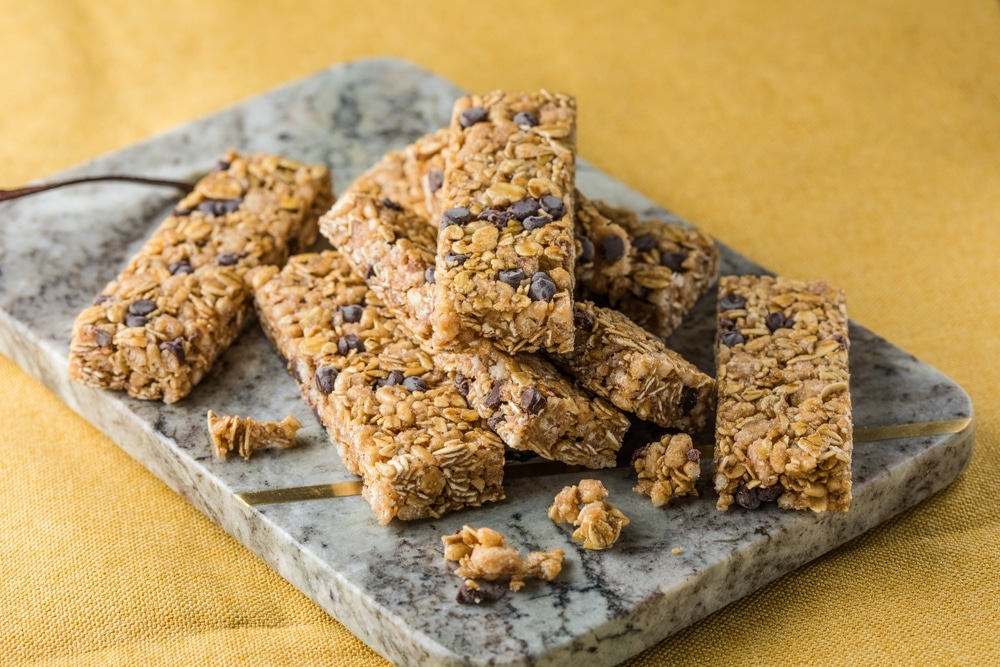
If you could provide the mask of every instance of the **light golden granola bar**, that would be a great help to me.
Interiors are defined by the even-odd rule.
[[[714,464],[714,485],[719,494],[718,509],[726,509],[734,503],[752,509],[764,502],[776,500],[781,508],[821,511],[847,511],[851,500],[852,413],[849,386],[848,347],[848,322],[843,292],[822,281],[750,276],[724,276],[719,280],[718,335],[716,344],[718,402]]]
[[[235,451],[245,459],[249,459],[254,451],[271,447],[286,449],[296,445],[295,437],[302,424],[293,416],[289,415],[280,422],[263,422],[246,417],[218,415],[210,409],[207,414],[207,423],[209,435],[216,455],[223,460],[227,459],[229,453]]]
[[[315,241],[317,218],[332,202],[330,172],[323,166],[302,164],[282,157],[260,154],[245,157],[230,150],[212,172],[196,184],[125,268],[75,320],[70,346],[69,375],[76,381],[92,387],[126,391],[134,397],[176,402],[188,394],[237,336],[252,314],[249,291],[242,278],[251,267],[276,264]]]
[[[662,342],[621,313],[583,301],[575,303],[576,338],[573,353],[550,355],[558,366],[573,376],[582,387],[608,400],[620,409],[663,427],[696,433],[706,425],[712,413],[715,397],[715,381],[675,352],[666,348]]]
[[[479,418],[454,386],[454,382],[429,353],[423,351],[359,276],[353,272],[345,256],[336,250],[294,256],[279,273],[272,268],[253,274],[255,304],[264,330],[286,363],[304,395],[335,443],[340,444],[346,468],[363,477],[363,493],[380,523],[442,516],[448,512],[503,498],[503,443]]]
[[[498,91],[486,95],[462,97],[454,104],[440,198],[440,215],[436,265],[434,346],[458,349],[470,338],[488,338],[508,352],[549,350],[570,351],[573,341],[574,239],[575,101],[569,96],[541,91],[527,94]]]
[[[577,299],[587,300],[619,310],[635,322],[655,335],[665,339],[679,326],[683,318],[695,303],[712,286],[718,271],[720,253],[709,236],[699,230],[679,224],[652,219],[640,222],[634,211],[613,207],[601,201],[592,201],[593,206],[610,221],[628,232],[630,237],[628,273],[615,275],[605,271],[584,275],[578,286]]]
[[[437,358],[444,367],[455,372],[455,383],[469,403],[510,448],[533,452],[546,459],[593,468],[613,467],[629,422],[626,416],[604,399],[591,396],[573,385],[548,361],[530,354],[510,355],[489,345],[484,345],[473,351],[437,354]]]
[[[662,507],[676,497],[684,495],[698,495],[695,485],[700,476],[700,453],[694,446],[691,437],[687,434],[666,434],[662,438],[639,449],[633,455],[632,463],[638,477],[634,492],[649,496],[654,507]]]

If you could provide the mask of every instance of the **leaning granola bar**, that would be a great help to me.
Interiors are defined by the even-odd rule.
[[[822,511],[847,511],[851,498],[852,419],[848,359],[848,322],[843,292],[822,281],[750,276],[725,276],[719,282],[717,357],[717,383],[718,399],[714,477],[719,509],[726,509],[735,502],[747,508],[756,508],[761,502],[777,500],[780,508]]]
[[[621,313],[583,301],[575,303],[576,338],[573,352],[565,354],[550,354],[557,365],[575,378],[580,385],[599,396],[606,398],[618,408],[663,427],[696,433],[706,425],[713,411],[715,381]]]
[[[579,285],[577,296],[621,311],[638,324],[658,337],[665,338],[673,332],[693,305],[712,286],[718,271],[720,254],[710,237],[698,230],[684,225],[653,219],[640,222],[634,211],[613,207],[601,201],[592,201],[593,206],[610,221],[629,233],[631,240],[628,251],[630,264],[628,273],[613,275],[607,271],[584,274]]]
[[[127,266],[77,318],[70,346],[69,375],[76,381],[94,387],[127,391],[133,397],[174,402],[186,396],[235,338],[251,316],[250,295],[242,277],[254,266],[284,263],[287,256],[314,242],[318,216],[332,201],[330,173],[324,166],[301,164],[285,158],[261,154],[245,157],[230,150],[212,173],[202,179],[165,220]]]
[[[434,346],[457,349],[469,338],[489,338],[508,352],[545,350],[570,351],[573,343],[574,237],[575,103],[572,97],[543,91],[527,94],[497,91],[483,96],[463,96],[454,105],[443,186],[439,192],[441,213],[437,243]]]
[[[346,467],[363,478],[363,495],[372,507],[380,523],[440,516],[447,512],[503,498],[503,443],[466,404],[450,377],[429,353],[422,350],[350,266],[342,252],[327,251],[294,256],[279,273],[272,269],[254,274],[255,302],[264,331],[286,361],[303,394],[342,451]]]
[[[510,448],[523,451],[531,451],[547,459],[594,468],[613,467],[624,435],[630,425],[627,418],[606,400],[590,396],[570,383],[546,360],[530,354],[510,355],[489,345],[484,345],[473,351],[437,354],[437,358],[444,367],[454,371],[456,384],[469,403]]]

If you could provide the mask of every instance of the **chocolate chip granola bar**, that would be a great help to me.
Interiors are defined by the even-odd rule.
[[[280,263],[315,240],[317,219],[332,201],[330,173],[324,166],[301,164],[285,158],[261,154],[245,157],[230,150],[212,173],[202,179],[165,220],[125,268],[75,320],[70,347],[69,374],[76,381],[92,387],[124,391],[140,399],[161,399],[169,403],[182,399],[203,378],[220,354],[233,342],[251,316],[250,293],[243,279],[249,268]]]
[[[441,211],[437,246],[434,345],[440,348],[457,348],[470,338],[488,338],[510,353],[543,349],[570,351],[573,341],[574,239],[575,103],[572,97],[542,91],[526,94],[497,91],[483,96],[463,96],[454,105],[442,187],[439,193]]]
[[[851,499],[851,465],[853,433],[848,360],[848,322],[843,292],[822,281],[750,276],[724,276],[719,280],[718,335],[716,343],[718,404],[714,464],[714,485],[719,494],[718,508],[725,510],[734,503],[753,509],[762,502],[775,501],[784,509],[810,509],[816,511],[848,511]]]

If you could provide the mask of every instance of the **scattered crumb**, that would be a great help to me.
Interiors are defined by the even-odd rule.
[[[584,479],[578,485],[565,487],[555,498],[553,504],[549,509],[548,516],[557,523],[570,523],[578,528],[573,533],[573,538],[582,543],[584,548],[598,550],[610,548],[620,537],[621,530],[630,520],[615,506],[605,501],[608,495],[608,491],[599,480]]]
[[[295,438],[297,431],[301,428],[301,424],[294,416],[288,416],[280,422],[259,422],[249,418],[217,415],[210,409],[207,414],[208,431],[217,456],[225,460],[230,452],[235,450],[245,459],[249,459],[254,451],[272,446],[283,448],[290,448],[296,444]]]
[[[671,550],[672,555],[677,555],[682,553],[682,549],[680,547],[676,547]]]
[[[655,507],[662,507],[676,497],[683,495],[698,495],[695,484],[700,475],[700,453],[694,448],[692,438],[686,434],[667,435],[657,441],[649,444],[636,451],[633,457],[633,466],[638,475],[638,484],[633,488],[635,492],[648,495]]]
[[[454,573],[465,579],[455,600],[464,604],[491,601],[497,597],[495,589],[481,584],[478,580],[489,582],[509,578],[509,589],[515,592],[524,586],[524,580],[530,576],[551,582],[561,571],[564,550],[558,549],[548,552],[532,552],[523,558],[515,548],[506,546],[505,538],[499,533],[489,528],[475,529],[464,525],[461,530],[451,535],[442,536],[446,561],[458,561],[459,567]]]

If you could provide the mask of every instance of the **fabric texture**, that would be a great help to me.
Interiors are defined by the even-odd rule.
[[[576,94],[580,109],[579,142],[582,157],[775,272],[797,277],[823,277],[846,289],[851,317],[950,376],[972,395],[976,411],[975,453],[970,467],[952,486],[907,512],[636,656],[630,665],[992,665],[1000,663],[1000,467],[1000,260],[1000,5],[994,0],[761,1],[586,3],[325,2],[309,0],[286,5],[259,2],[0,0],[0,71],[4,72],[0,110],[0,185],[13,188],[337,63],[368,55],[403,56],[469,90],[549,88]],[[0,359],[0,665],[382,665],[386,662],[8,360]]]

